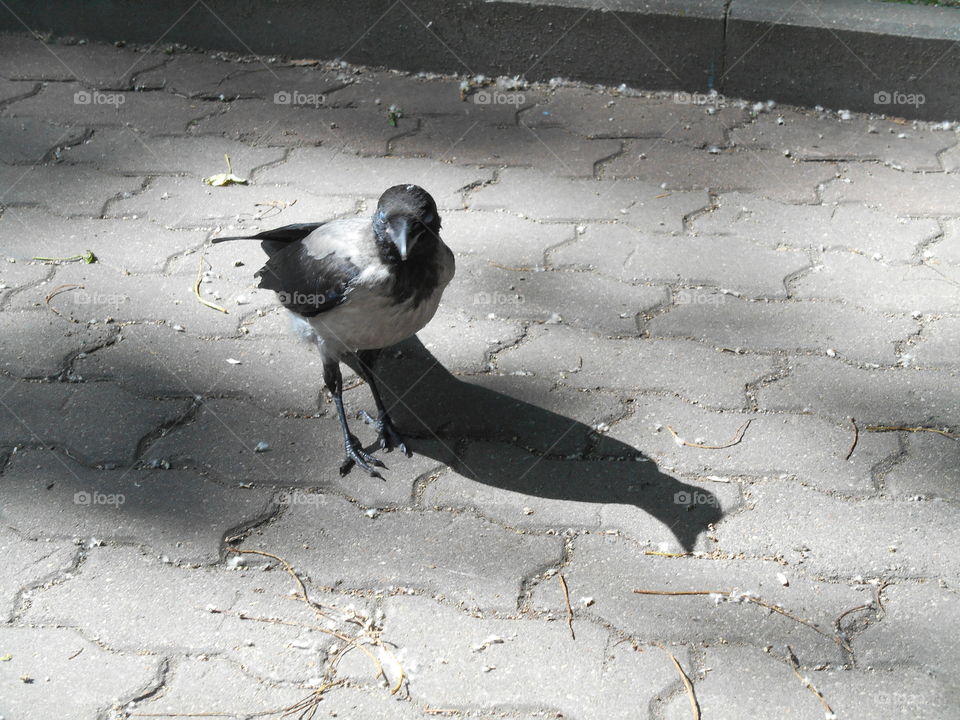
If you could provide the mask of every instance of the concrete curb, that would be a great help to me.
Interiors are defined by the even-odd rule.
[[[361,0],[348,4],[295,0],[266,3],[255,0],[175,0],[133,4],[91,0],[78,8],[75,0],[9,0],[0,12],[0,31],[22,32],[27,28],[63,35],[144,43],[180,43],[205,48],[296,57],[339,58],[355,63],[450,73],[522,76],[534,81],[556,77],[654,90],[718,91],[729,96],[840,108],[930,120],[960,119],[960,10],[855,0],[465,0],[451,4],[440,0]]]

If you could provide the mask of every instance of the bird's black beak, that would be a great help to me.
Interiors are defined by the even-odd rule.
[[[410,231],[412,222],[409,218],[401,217],[391,224],[390,238],[397,248],[402,261],[406,260],[413,243],[410,235]]]

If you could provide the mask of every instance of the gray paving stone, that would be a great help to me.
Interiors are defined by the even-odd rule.
[[[523,328],[519,322],[472,317],[469,312],[455,309],[447,301],[441,307],[434,319],[417,334],[424,346],[444,368],[455,374],[481,372],[487,369],[489,364],[488,356],[494,349],[511,345],[523,336]]]
[[[502,171],[497,183],[479,188],[468,197],[468,204],[471,209],[490,210],[509,210],[542,220],[577,222],[614,219],[657,231],[682,231],[684,216],[709,205],[706,192],[664,192],[657,184],[627,180],[617,181],[554,177],[536,169],[515,168]]]
[[[960,385],[955,374],[899,368],[893,369],[862,369],[844,364],[832,358],[796,358],[791,361],[789,376],[758,389],[757,394],[760,407],[778,411],[818,413],[838,419],[852,416],[860,423],[879,425],[960,425]]]
[[[723,480],[737,475],[786,477],[790,476],[821,489],[838,491],[846,495],[870,495],[874,493],[873,468],[879,463],[896,455],[898,451],[897,439],[886,433],[862,433],[855,452],[849,461],[845,460],[854,433],[845,418],[832,422],[809,415],[759,415],[748,413],[707,411],[674,398],[639,396],[634,399],[632,415],[616,424],[599,445],[598,453],[616,454],[606,443],[613,442],[635,447],[658,464],[661,471]],[[724,449],[702,449],[679,444],[666,427],[671,427],[684,441],[707,445],[725,445],[735,439],[748,418],[751,424],[743,431],[741,442]]]
[[[522,581],[536,570],[560,560],[561,539],[521,534],[467,514],[426,511],[399,511],[382,513],[362,524],[363,511],[340,498],[326,496],[321,503],[291,505],[278,520],[257,531],[244,547],[270,549],[301,570],[317,585],[341,589],[372,588],[382,592],[408,588],[446,596],[469,607],[510,611],[516,609]],[[470,579],[450,585],[451,576]]]
[[[636,315],[668,302],[667,288],[655,286],[633,286],[587,272],[539,272],[521,268],[510,269],[478,260],[465,258],[458,263],[457,279],[445,293],[445,302],[462,309],[475,317],[493,316],[503,318],[567,324],[591,329],[608,335],[636,335]]]
[[[656,138],[702,147],[708,145],[726,145],[729,130],[749,117],[746,110],[722,104],[697,104],[689,101],[693,99],[688,93],[679,93],[669,99],[621,96],[598,93],[595,88],[560,87],[547,100],[524,112],[520,118],[521,123],[533,128],[560,126],[587,137],[608,138]],[[708,107],[716,112],[710,113]]]
[[[784,278],[810,265],[808,254],[797,251],[768,249],[749,241],[720,236],[676,237],[646,233],[624,225],[599,224],[588,226],[578,242],[565,245],[550,253],[551,265],[595,269],[626,282],[644,281],[717,286],[751,296],[786,297]]]
[[[242,666],[254,678],[299,683],[316,676],[333,638],[310,628],[318,627],[318,616],[293,594],[298,588],[289,575],[281,571],[263,572],[263,564],[245,563],[230,571],[221,567],[189,569],[147,558],[131,548],[92,548],[82,566],[70,580],[34,593],[24,617],[25,622],[75,627],[88,637],[113,649],[137,653],[217,656]],[[311,590],[310,597],[333,609],[333,628],[342,629],[340,620],[348,606],[366,618],[372,614],[363,598],[334,596]],[[277,618],[281,624],[257,621],[251,618]],[[111,612],[103,613],[104,605],[110,605]]]
[[[134,715],[181,715],[214,713],[225,720],[241,720],[269,710],[291,707],[308,695],[312,690],[298,687],[282,687],[275,683],[257,681],[232,662],[218,657],[187,657],[174,660],[165,678],[161,692],[126,707]],[[230,693],[222,692],[229,687]]]
[[[7,560],[0,568],[0,619],[4,623],[10,622],[13,616],[17,594],[22,591],[49,580],[70,569],[77,561],[79,550],[72,542],[53,542],[48,539],[43,541],[27,538],[4,526],[0,531],[0,551]]]
[[[87,381],[111,380],[143,397],[243,397],[274,413],[289,411],[310,415],[318,411],[318,391],[322,386],[322,366],[317,350],[290,333],[284,344],[247,337],[214,340],[198,338],[191,333],[174,331],[170,326],[134,325],[125,328],[120,342],[79,359],[74,365],[74,371]],[[227,363],[228,359],[240,360],[239,364]]]
[[[2,307],[6,300],[11,296],[25,288],[49,278],[53,275],[54,269],[46,264],[17,262],[15,257],[11,255],[4,261],[0,261],[0,307]],[[11,223],[4,223],[1,217],[8,217],[10,220],[16,211],[7,209],[0,218],[0,233],[5,234],[13,228]],[[15,247],[14,243],[3,242],[6,248]]]
[[[30,164],[44,161],[53,158],[55,153],[82,140],[85,134],[81,129],[57,127],[33,118],[14,118],[0,117],[0,162],[8,164]]]
[[[821,710],[817,699],[799,680],[783,657],[787,652],[780,646],[768,654],[753,648],[713,647],[706,650],[703,663],[710,670],[702,680],[695,680],[697,698],[703,715],[723,720],[736,720],[747,717],[777,717],[785,720],[811,717]],[[946,682],[938,681],[914,669],[898,668],[892,673],[869,668],[852,670],[833,667],[805,673],[814,687],[822,693],[837,717],[857,717],[867,713],[869,717],[887,720],[908,716],[944,720],[952,716],[957,701],[955,693]],[[663,717],[672,720],[689,719],[690,709],[686,695],[678,694],[665,708]]]
[[[742,553],[752,556],[781,556],[791,563],[802,562],[807,571],[825,576],[910,578],[939,577],[954,583],[960,575],[960,568],[951,550],[957,531],[955,504],[939,500],[922,501],[895,501],[883,498],[847,500],[794,484],[768,482],[750,487],[747,503],[749,511],[725,518],[716,531],[720,550],[729,553]]]
[[[456,472],[447,472],[428,485],[423,495],[423,503],[436,508],[475,509],[484,515],[514,528],[539,530],[562,528],[619,531],[651,547],[675,549],[680,552],[692,549],[709,550],[710,546],[703,534],[709,525],[737,507],[739,498],[736,485],[720,485],[713,483],[688,484],[659,472],[654,463],[630,460],[588,460],[581,458],[544,457],[518,448],[481,442],[469,446]],[[682,496],[683,492],[702,501],[688,503]]]
[[[355,107],[385,111],[391,104],[399,107],[405,115],[414,117],[459,116],[487,125],[515,124],[518,111],[541,99],[543,95],[541,90],[534,88],[511,90],[496,84],[473,89],[465,98],[461,97],[460,81],[452,78],[436,78],[428,80],[417,76],[390,71],[364,69],[353,76],[353,83],[328,95],[326,99],[327,104],[334,107]]]
[[[417,131],[418,119],[402,116],[395,125],[391,124],[385,108],[356,109],[352,108],[332,109],[323,106],[282,104],[266,100],[237,100],[228,104],[223,112],[197,124],[196,132],[205,135],[220,135],[257,146],[323,146],[333,152],[348,151],[365,155],[380,156],[387,154],[391,141]]]
[[[65,44],[43,42],[36,37],[6,34],[3,39],[5,50],[4,56],[0,63],[0,76],[15,80],[78,81],[89,86],[112,89],[129,87],[132,76],[136,73],[158,65],[165,60],[159,53],[149,54],[101,43]]]
[[[921,339],[919,343],[911,347],[910,351],[917,366],[927,368],[931,367],[938,368],[955,369],[960,363],[960,318],[945,317],[932,322],[925,326],[921,334]]]
[[[39,83],[31,81],[17,81],[0,78],[0,106],[11,103],[29,96],[39,91],[41,87]]]
[[[840,646],[832,639],[834,618],[844,611],[872,599],[872,588],[823,582],[796,569],[770,560],[666,557],[645,554],[634,542],[619,536],[584,535],[576,539],[571,563],[563,570],[576,616],[609,623],[640,641],[659,641],[667,644],[693,642],[710,645],[745,644],[757,647],[792,645],[806,663],[835,662],[841,658]],[[791,613],[817,624],[827,633],[828,638],[803,625],[748,601],[718,601],[709,596],[665,596],[636,594],[634,589],[676,592],[693,591],[748,592]],[[548,578],[534,589],[532,605],[563,616],[566,604],[559,583]],[[784,573],[791,584],[784,588],[776,574]],[[582,596],[595,599],[587,608],[577,600]]]
[[[731,131],[732,140],[740,146],[790,152],[793,157],[802,160],[875,160],[910,171],[938,171],[942,169],[937,154],[957,144],[957,136],[952,133],[905,126],[886,119],[857,116],[843,121],[835,115],[817,115],[807,112],[788,111],[761,114],[753,123]]]
[[[36,117],[66,128],[85,128],[118,127],[141,132],[150,135],[167,135],[182,134],[194,123],[203,118],[223,111],[218,104],[186,99],[159,92],[107,91],[89,90],[71,83],[53,83],[46,86],[37,94],[4,108],[3,115],[18,118]]]
[[[0,712],[8,718],[54,717],[64,715],[81,720],[94,720],[104,717],[107,709],[136,697],[156,685],[161,672],[161,659],[110,652],[69,629],[16,627],[2,626],[0,638],[5,654],[11,656],[0,678]]]
[[[883,476],[883,483],[886,491],[900,497],[921,495],[955,500],[960,499],[960,442],[937,434],[920,432],[909,435],[907,455]]]
[[[257,289],[251,271],[248,279],[235,280],[217,266],[208,283],[201,283],[201,293],[209,301],[219,304],[229,311],[224,313],[205,306],[196,299],[193,292],[197,274],[197,258],[191,257],[192,269],[170,275],[128,275],[98,264],[73,263],[61,266],[52,280],[40,284],[14,296],[7,309],[46,309],[45,296],[61,285],[79,286],[59,293],[49,300],[49,306],[65,317],[84,323],[125,322],[163,322],[184,327],[194,334],[202,336],[221,336],[236,335],[244,316],[256,314],[258,308],[269,308],[276,302],[274,293]],[[237,297],[246,300],[246,304],[236,305]]]
[[[318,488],[341,492],[368,506],[410,505],[414,481],[453,459],[451,448],[435,441],[409,438],[414,458],[406,458],[398,453],[378,454],[389,467],[383,473],[386,480],[376,480],[357,470],[341,479],[338,469],[343,460],[343,440],[331,404],[324,403],[325,416],[321,418],[277,417],[238,400],[212,400],[205,403],[196,420],[169,433],[150,445],[144,453],[145,461],[166,460],[176,467],[194,468],[226,484],[274,488],[279,494],[286,488]],[[362,385],[347,392],[345,400],[353,432],[372,447],[375,443],[375,433],[355,417],[358,408],[374,410],[368,389]],[[298,492],[291,502],[312,502],[314,497]],[[255,449],[260,442],[268,443],[268,451],[257,453]],[[400,431],[406,430],[399,413],[395,413]]]
[[[497,354],[497,367],[500,372],[534,374],[586,391],[604,388],[650,390],[677,394],[695,402],[718,407],[741,408],[746,405],[745,386],[774,370],[770,358],[723,353],[697,342],[625,338],[619,339],[602,339],[588,332],[562,326],[530,328],[524,342]]]
[[[248,70],[246,65],[200,53],[179,53],[171,57],[166,55],[165,61],[161,66],[135,69],[134,85],[135,89],[165,90],[174,94],[190,98],[204,98],[219,99],[220,94],[224,94],[224,99],[232,99],[220,89],[221,82],[231,74]]]
[[[36,256],[49,257],[74,257],[89,250],[96,256],[97,263],[123,272],[136,273],[161,272],[170,257],[203,244],[206,233],[199,231],[174,231],[163,228],[144,219],[92,218],[65,218],[50,214],[44,208],[8,208],[0,221],[0,241],[7,255],[22,261]],[[28,264],[0,264],[0,277],[6,283],[9,273],[24,272],[32,266],[37,274],[52,272],[55,265]]]
[[[955,174],[933,173],[909,173],[874,164],[856,164],[843,167],[843,180],[828,184],[821,194],[824,203],[843,202],[854,202],[896,213],[915,215],[951,215],[956,213],[956,198],[960,192],[960,177]]]
[[[606,632],[593,624],[581,623],[574,642],[565,623],[536,620],[519,621],[471,617],[458,610],[418,597],[392,597],[385,603],[385,633],[418,668],[409,680],[409,690],[416,703],[436,708],[468,706],[482,712],[503,709],[568,717],[588,717],[595,713],[610,718],[636,717],[636,708],[643,707],[676,676],[668,658],[650,647],[639,653],[624,643],[611,646]],[[569,678],[575,676],[591,687],[589,695],[570,691]],[[504,640],[479,651],[473,650],[493,635]]]
[[[933,260],[937,260],[943,263],[956,264],[960,264],[960,219],[946,219],[942,221],[944,230],[944,237],[936,243],[931,245],[928,249]]]
[[[441,210],[462,208],[461,192],[467,185],[492,179],[491,171],[479,168],[459,167],[429,159],[420,158],[380,160],[373,158],[360,158],[324,148],[303,148],[292,151],[287,161],[281,165],[266,169],[258,174],[257,181],[262,184],[274,183],[291,184],[320,195],[376,198],[387,188],[395,184],[411,183],[421,185],[432,194]],[[318,167],[324,168],[322,173],[317,172]]]
[[[130,219],[147,218],[167,228],[189,228],[220,229],[222,235],[254,233],[261,230],[293,223],[353,215],[356,203],[356,199],[320,197],[302,189],[288,186],[278,187],[260,184],[208,187],[195,177],[161,177],[152,180],[146,190],[111,203],[106,212],[107,217]]]
[[[63,153],[64,159],[69,162],[90,164],[101,170],[123,174],[140,175],[184,174],[205,177],[227,171],[224,156],[229,155],[234,174],[249,179],[254,168],[283,160],[283,150],[268,148],[252,148],[244,144],[216,138],[176,137],[142,137],[132,131],[104,129],[97,132],[86,142]]]
[[[571,224],[541,223],[506,212],[483,212],[467,210],[444,213],[443,220],[444,240],[459,254],[477,255],[493,262],[512,267],[541,267],[545,265],[545,255],[548,248],[572,240],[575,236],[575,227]]]
[[[794,284],[795,296],[799,298],[839,298],[854,297],[859,305],[876,308],[888,312],[960,312],[960,293],[956,292],[960,280],[960,268],[945,266],[941,268],[928,265],[886,265],[861,256],[844,253],[829,253],[824,255],[822,263],[811,272],[797,279]]]
[[[673,191],[702,189],[717,192],[738,190],[750,192],[785,203],[818,203],[817,186],[834,178],[838,171],[833,163],[800,163],[782,154],[762,150],[732,149],[717,153],[684,145],[660,142],[630,141],[625,144],[623,153],[601,167],[600,176],[610,180],[634,179]]]
[[[497,126],[482,124],[468,116],[464,118],[435,118],[423,120],[417,133],[396,139],[390,146],[394,154],[443,158],[451,162],[489,166],[515,166],[534,167],[561,177],[593,177],[596,164],[618,153],[622,145],[616,140],[586,139],[560,128],[533,129],[514,125]]]
[[[941,230],[936,221],[929,218],[912,218],[861,206],[848,204],[808,206],[784,204],[747,193],[733,192],[721,195],[716,209],[692,218],[689,225],[697,232],[711,235],[728,234],[746,238],[775,248],[780,246],[803,248],[845,249],[871,256],[878,255],[885,259],[904,262],[912,259],[919,245],[937,236]]]
[[[118,332],[116,327],[108,325],[89,326],[69,323],[47,311],[0,312],[0,332],[4,337],[4,342],[0,349],[0,371],[13,377],[45,379],[57,377],[67,369],[68,361],[78,353],[94,349],[113,340]]]
[[[916,331],[916,321],[906,318],[892,318],[841,303],[809,302],[752,302],[709,291],[692,290],[683,292],[683,303],[649,321],[645,326],[651,337],[684,337],[718,344],[727,348],[742,348],[757,351],[790,351],[823,353],[830,349],[849,359],[888,364],[895,362],[895,343]]]
[[[142,180],[135,177],[120,177],[109,175],[87,167],[58,165],[36,165],[28,167],[0,165],[0,200],[7,206],[39,206],[58,215],[69,217],[75,216],[100,217],[108,201],[124,194],[131,194],[139,190]]]
[[[222,539],[229,531],[266,517],[273,509],[270,492],[252,489],[237,493],[204,480],[191,473],[174,470],[91,470],[50,451],[28,450],[17,453],[4,470],[4,481],[0,486],[0,514],[5,524],[27,536],[41,540],[79,538],[87,543],[106,542],[134,543],[148,547],[156,553],[178,562],[211,563],[220,560]]]
[[[881,622],[871,625],[856,640],[854,645],[860,664],[897,671],[905,665],[914,667],[945,682],[952,691],[953,706],[956,707],[956,686],[947,670],[956,662],[960,651],[960,645],[954,633],[944,632],[944,628],[951,627],[960,614],[960,598],[955,591],[942,588],[931,582],[918,583],[899,583],[887,587],[883,595],[885,614]],[[920,709],[924,705],[916,697],[913,686],[899,688],[913,697],[903,699],[903,705]],[[927,694],[920,692],[921,699]]]
[[[0,396],[4,400],[0,412],[0,445],[62,446],[74,457],[86,464],[123,464],[131,461],[140,440],[150,432],[179,418],[189,408],[185,401],[160,401],[137,398],[113,384],[36,383],[0,379]]]

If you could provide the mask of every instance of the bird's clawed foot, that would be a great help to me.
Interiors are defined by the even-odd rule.
[[[380,448],[388,452],[395,448],[407,457],[411,457],[412,453],[407,447],[403,438],[395,429],[389,415],[382,413],[378,419],[375,419],[364,410],[360,410],[360,415],[364,422],[374,427],[378,432]]]
[[[370,474],[371,477],[382,479],[384,478],[370,465],[381,468],[387,468],[384,463],[372,455],[366,452],[357,437],[350,434],[345,442],[345,452],[346,458],[339,470],[341,477],[345,475],[356,465]]]

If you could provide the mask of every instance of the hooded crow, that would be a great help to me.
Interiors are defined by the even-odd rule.
[[[391,420],[375,382],[373,366],[381,350],[414,335],[433,318],[444,290],[455,274],[454,255],[439,236],[441,224],[435,201],[428,192],[416,185],[396,185],[383,192],[372,218],[360,217],[317,223],[293,224],[247,237],[216,238],[213,243],[239,239],[258,239],[269,258],[257,274],[259,287],[274,290],[280,303],[292,315],[295,331],[317,344],[321,355],[325,385],[333,396],[344,439],[346,459],[339,469],[342,476],[356,464],[376,478],[383,477],[370,466],[386,467],[380,460],[365,451],[357,437],[350,432],[343,407],[340,360],[354,353],[362,376],[369,386],[379,414],[376,421],[363,411],[362,417],[378,430],[380,448],[389,451],[395,447],[409,457],[410,453]]]

